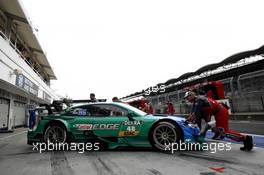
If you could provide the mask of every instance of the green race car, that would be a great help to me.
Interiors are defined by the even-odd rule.
[[[161,150],[165,150],[167,146],[173,143],[186,142],[196,142],[199,135],[199,128],[186,124],[184,118],[175,116],[155,115],[149,115],[127,104],[121,103],[112,103],[100,102],[98,103],[89,103],[70,107],[65,111],[58,114],[54,114],[42,116],[33,130],[29,130],[27,134],[28,144],[36,143],[37,142],[64,143],[97,142],[104,147],[112,149],[121,146],[144,147],[152,147]]]

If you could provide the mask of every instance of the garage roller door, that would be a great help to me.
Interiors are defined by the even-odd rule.
[[[8,100],[1,98],[0,99],[0,128],[6,128],[8,123],[8,119],[9,107],[9,100]]]
[[[14,114],[13,112],[14,118],[14,126],[24,126],[25,124],[25,104],[20,102],[16,102],[15,100],[14,105]]]

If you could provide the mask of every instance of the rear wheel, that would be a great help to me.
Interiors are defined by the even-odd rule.
[[[167,151],[173,147],[170,146],[174,143],[178,143],[181,139],[181,132],[179,128],[175,125],[169,122],[160,122],[153,128],[150,134],[150,141],[153,147],[161,151]]]
[[[54,143],[64,143],[66,141],[67,137],[67,133],[65,127],[62,126],[57,124],[52,125],[48,126],[48,127],[45,132],[44,136],[44,140],[47,144],[47,142]]]

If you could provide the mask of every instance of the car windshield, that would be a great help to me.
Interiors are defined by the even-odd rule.
[[[120,106],[130,110],[142,116],[143,116],[148,114],[130,105],[123,103],[114,103]],[[78,105],[80,104],[73,106],[72,106],[68,108],[64,111],[64,113],[68,113],[67,112],[72,110],[74,108],[80,106],[84,106],[82,105]]]
[[[143,116],[148,114],[130,105],[123,103],[119,103],[117,104],[125,108],[135,112],[136,113]]]

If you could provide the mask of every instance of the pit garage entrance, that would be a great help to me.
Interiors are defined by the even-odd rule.
[[[0,129],[3,129],[7,127],[8,126],[8,122],[9,108],[9,100],[2,98],[0,98]]]

